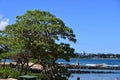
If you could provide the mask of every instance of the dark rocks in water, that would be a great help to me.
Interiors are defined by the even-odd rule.
[[[118,73],[118,72],[106,71],[108,72],[104,71],[87,71],[75,70],[69,70],[69,72],[74,73],[81,74],[82,73],[86,74],[91,73]]]
[[[63,66],[67,68],[68,68],[68,70],[72,73],[78,73],[76,74],[83,73],[87,73],[85,74],[90,73],[120,73],[120,72],[109,71],[110,70],[120,70],[120,66],[118,67],[112,67],[104,66],[106,67],[98,66],[86,66],[76,65],[72,65],[68,64],[70,65],[66,64],[68,65],[64,64],[59,66]],[[96,70],[97,71],[92,71],[92,70]],[[104,70],[108,70],[108,71],[104,71]],[[82,69],[84,70],[81,70]]]
[[[74,65],[60,65],[63,66],[69,69],[102,69],[115,70],[120,70],[120,66],[116,67],[109,67],[105,66],[107,67],[97,66],[86,66]]]

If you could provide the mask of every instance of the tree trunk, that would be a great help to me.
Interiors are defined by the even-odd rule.
[[[51,61],[51,67],[50,65],[51,71],[51,75],[50,76],[51,80],[55,80],[55,63],[56,59],[53,59],[52,63]]]
[[[3,68],[5,68],[5,65],[6,59],[4,59]]]
[[[21,65],[20,75],[22,75],[23,70],[24,68],[24,64]]]
[[[29,62],[27,62],[25,73],[26,76],[28,71],[29,66]]]

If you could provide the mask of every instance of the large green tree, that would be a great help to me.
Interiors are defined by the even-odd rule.
[[[9,25],[6,28],[3,32],[4,33],[5,41],[7,41],[7,45],[11,46],[13,52],[16,53],[21,53],[22,50],[27,51],[23,53],[25,53],[33,57],[29,57],[32,58],[37,59],[37,62],[41,64],[43,66],[44,70],[44,74],[47,75],[46,78],[47,80],[49,79],[56,80],[54,79],[58,77],[56,76],[60,76],[61,73],[55,71],[59,70],[61,69],[56,69],[56,60],[60,59],[64,59],[68,61],[69,61],[70,57],[72,57],[74,53],[74,49],[70,47],[70,45],[61,41],[63,41],[63,39],[67,39],[67,40],[72,42],[76,42],[75,36],[72,29],[70,27],[66,26],[62,20],[58,18],[54,15],[50,13],[45,11],[34,10],[32,11],[27,11],[27,13],[21,16],[18,16],[16,17],[17,19],[15,24]],[[66,77],[65,74],[62,73],[61,78],[64,77],[62,78]],[[29,58],[28,60],[30,60]],[[49,71],[49,75],[48,73]],[[58,73],[60,74],[57,74]]]

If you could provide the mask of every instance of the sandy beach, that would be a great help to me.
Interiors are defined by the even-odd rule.
[[[0,79],[1,80],[18,80],[13,78],[9,78],[7,79]]]
[[[29,62],[29,66],[31,66],[30,68],[32,68],[32,69],[39,69],[42,70],[43,68],[42,65],[39,64],[34,64],[35,63]],[[10,64],[16,65],[17,63],[16,62],[5,62],[5,65],[10,65]],[[4,65],[4,62],[1,62],[0,65]],[[32,64],[33,66],[31,66]],[[33,64],[34,64],[34,65]]]

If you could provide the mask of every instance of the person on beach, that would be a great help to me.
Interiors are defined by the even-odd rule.
[[[73,78],[73,75],[70,76]]]
[[[120,80],[117,78],[115,78],[115,80]]]
[[[77,80],[80,80],[80,77],[77,77]]]

